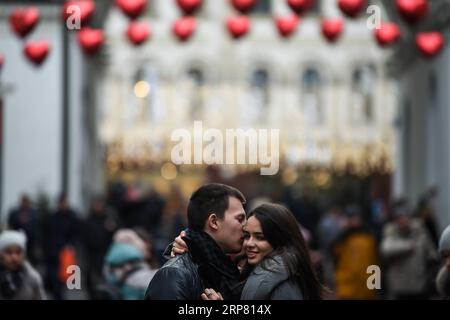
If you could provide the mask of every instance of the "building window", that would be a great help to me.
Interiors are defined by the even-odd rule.
[[[196,68],[192,68],[188,70],[186,76],[186,80],[187,98],[189,102],[189,106],[190,114],[193,120],[198,120],[202,118],[204,103],[204,90],[205,80],[204,73],[200,70]]]
[[[271,13],[271,0],[257,0],[255,6],[252,10],[252,14],[263,15],[270,15]]]
[[[374,120],[374,96],[373,92],[376,84],[376,74],[374,68],[370,66],[364,66],[356,69],[352,76],[351,114],[351,122],[354,124],[371,124]]]
[[[321,78],[319,73],[316,69],[312,68],[308,68],[301,76],[301,100],[300,102],[303,109],[304,118],[306,124],[311,125],[319,125],[323,123],[324,117],[321,100],[321,89],[322,83]]]
[[[253,72],[251,76],[250,83],[250,94],[251,104],[253,108],[255,115],[256,120],[262,120],[267,113],[270,100],[269,75],[267,71],[263,69],[258,69]]]

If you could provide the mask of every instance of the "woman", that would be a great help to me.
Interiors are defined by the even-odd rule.
[[[281,205],[273,204],[263,204],[254,209],[249,215],[244,230],[244,248],[247,258],[247,263],[242,272],[243,286],[241,300],[281,300],[320,299],[323,288],[314,272],[308,250],[296,220],[290,211]],[[222,300],[220,293],[207,288],[201,298],[205,300]]]
[[[41,276],[29,263],[26,259],[26,237],[24,233],[7,229],[0,234],[0,300],[45,300],[46,296]]]

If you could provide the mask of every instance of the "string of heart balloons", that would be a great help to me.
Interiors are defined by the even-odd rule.
[[[79,20],[82,27],[77,33],[77,39],[84,53],[92,56],[100,50],[105,40],[104,31],[100,29],[92,28],[88,26],[89,21],[95,13],[96,7],[94,0],[67,0],[62,7],[62,21],[70,20],[71,6],[77,6],[80,15]],[[126,31],[126,36],[133,45],[138,46],[144,43],[150,38],[152,31],[149,23],[137,19],[143,15],[147,7],[147,0],[115,0],[115,6],[127,16],[130,21]],[[195,14],[202,7],[203,0],[174,0],[183,15],[172,23],[172,31],[175,37],[181,42],[187,41],[194,35],[197,25]],[[226,28],[233,39],[240,39],[249,33],[251,28],[251,21],[248,15],[255,6],[258,0],[227,0],[233,8],[237,11],[236,15],[228,18],[225,23]],[[274,24],[280,36],[288,39],[296,30],[301,20],[301,16],[306,13],[314,6],[314,0],[285,0],[293,13],[286,16],[274,18]],[[39,23],[40,13],[36,7],[15,8],[8,17],[12,31],[21,39],[26,40]],[[428,0],[396,0],[396,7],[399,14],[408,25],[415,25],[427,16],[429,9]],[[440,32],[431,31],[429,32],[418,32],[415,36],[415,43],[418,49],[425,57],[430,58],[439,53],[444,45],[444,38]],[[395,23],[384,21],[374,32],[374,37],[379,45],[384,48],[393,45],[398,42],[402,35],[399,25]],[[25,41],[23,49],[24,54],[34,65],[38,66],[42,64],[50,53],[51,47],[50,43],[44,39],[36,41]],[[321,19],[320,24],[322,34],[327,41],[334,43],[339,39],[344,31],[345,23],[343,19],[338,17]],[[367,5],[367,0],[336,0],[338,6],[347,18],[354,19],[361,15]],[[0,53],[0,67],[4,62],[4,57]]]

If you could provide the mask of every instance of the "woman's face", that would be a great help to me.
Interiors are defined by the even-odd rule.
[[[260,222],[254,217],[256,216],[251,216],[244,227],[244,241],[243,245],[246,253],[249,264],[253,266],[259,264],[264,258],[266,256],[273,251],[273,249],[269,242],[265,239]]]

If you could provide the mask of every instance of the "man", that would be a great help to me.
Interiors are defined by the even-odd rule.
[[[20,232],[7,230],[0,234],[0,300],[41,300],[45,299],[45,293],[43,287],[42,280],[40,276],[32,266],[27,262],[25,257],[26,247],[26,236]]]
[[[150,283],[146,293],[146,299],[151,300],[199,300],[205,288],[212,288],[222,293],[224,299],[240,299],[240,293],[238,287],[239,271],[235,263],[226,254],[235,254],[241,252],[243,241],[243,227],[246,221],[246,217],[243,205],[246,201],[241,192],[234,188],[226,185],[213,183],[202,186],[191,196],[187,210],[189,230],[183,239],[187,244],[188,252],[177,256],[168,261],[155,275]]]
[[[37,264],[36,248],[39,241],[39,230],[38,219],[36,210],[32,207],[30,199],[27,195],[22,195],[20,199],[20,204],[15,208],[11,211],[8,220],[8,225],[10,229],[20,231],[18,230],[23,230],[27,238],[27,251],[28,257],[32,264]]]
[[[80,227],[76,212],[70,207],[66,194],[61,194],[58,200],[57,210],[49,219],[45,227],[45,250],[47,269],[47,280],[54,298],[57,300],[63,300],[64,284],[59,277],[61,253],[65,249],[74,248],[79,236]]]
[[[416,218],[412,218],[409,210],[407,206],[404,202],[400,202],[394,209],[394,221],[386,225],[383,231],[383,236],[381,244],[381,253],[387,265],[387,284],[390,298],[403,300],[420,299],[428,299],[430,291],[430,266],[437,258],[437,253],[433,243],[428,233],[421,220]]]
[[[450,299],[450,226],[448,226],[443,232],[440,238],[439,245],[439,252],[443,260],[444,264],[438,274],[436,280],[436,286],[439,293],[442,299]]]

